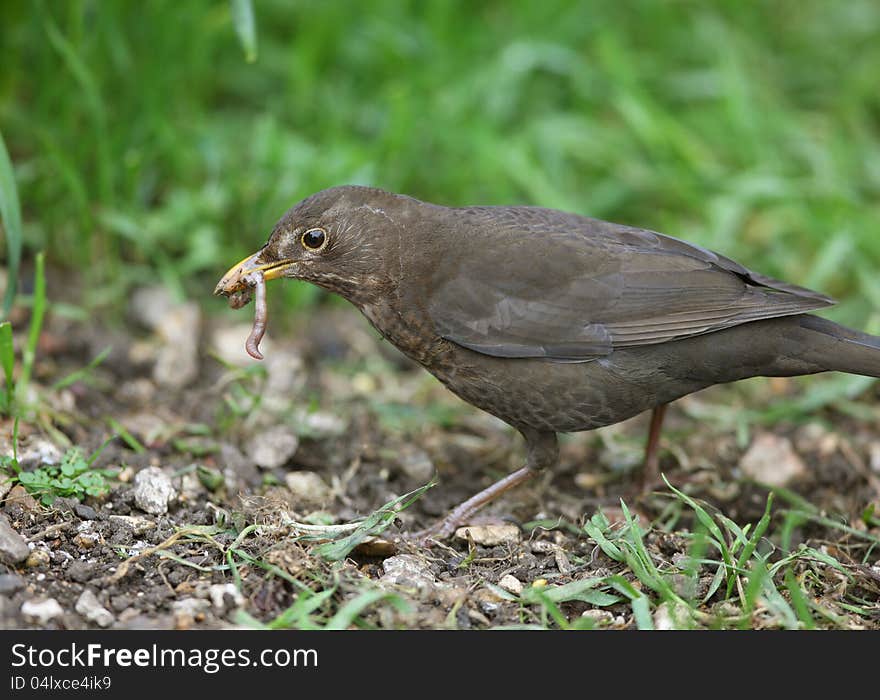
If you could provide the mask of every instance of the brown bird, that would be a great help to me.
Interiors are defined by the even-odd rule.
[[[531,207],[443,207],[373,188],[345,186],[324,190],[298,203],[279,220],[263,248],[228,271],[215,289],[237,307],[247,301],[252,287],[257,288],[258,320],[248,346],[254,356],[265,322],[265,280],[283,277],[306,280],[343,296],[357,307],[387,340],[438,378],[453,393],[515,427],[526,439],[526,465],[458,506],[427,532],[443,538],[494,497],[558,463],[557,433],[589,430],[622,421],[651,408],[654,412],[646,459],[656,469],[657,440],[666,403],[709,386],[756,376],[794,376],[834,370],[880,378],[880,339],[805,313],[834,304],[827,296],[756,273],[717,253],[666,235],[553,210]]]

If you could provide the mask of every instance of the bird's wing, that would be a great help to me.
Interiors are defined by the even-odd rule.
[[[446,269],[440,269],[428,297],[428,312],[440,336],[478,352],[499,357],[534,357],[563,362],[583,362],[610,354],[616,348],[655,344],[708,333],[755,320],[797,314],[834,304],[829,297],[755,273],[731,260],[700,247],[662,234],[543,209],[479,207],[461,210],[472,229],[469,240],[480,244],[483,231],[490,231],[486,244],[492,246],[493,255],[457,255]]]

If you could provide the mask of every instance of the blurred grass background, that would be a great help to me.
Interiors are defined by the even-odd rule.
[[[14,166],[23,211],[25,259],[45,248],[51,264],[87,270],[86,306],[116,304],[132,285],[160,280],[187,295],[208,300],[214,281],[228,266],[263,243],[273,222],[293,203],[318,189],[344,183],[370,184],[450,205],[524,203],[555,207],[662,231],[707,245],[769,274],[826,291],[847,301],[829,315],[861,327],[880,303],[880,4],[873,0],[744,3],[666,2],[339,2],[260,0],[254,4],[257,58],[250,62],[236,34],[233,13],[248,4],[218,0],[171,1],[71,0],[0,3],[0,126]],[[307,304],[317,292],[307,285],[288,284],[288,300]]]

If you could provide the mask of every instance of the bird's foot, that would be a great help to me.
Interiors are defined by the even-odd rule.
[[[537,473],[527,467],[523,467],[497,482],[463,502],[451,511],[443,518],[424,530],[409,535],[404,538],[424,546],[430,546],[434,542],[441,541],[450,537],[460,526],[470,523],[475,513],[484,506],[506,491],[534,477]]]

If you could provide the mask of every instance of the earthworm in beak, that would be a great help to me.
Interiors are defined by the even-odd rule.
[[[257,360],[262,360],[263,356],[259,349],[259,345],[265,333],[267,321],[266,283],[261,270],[256,270],[242,277],[242,281],[254,289],[255,295],[255,315],[252,330],[246,341],[246,350],[250,356]],[[230,297],[230,305],[234,298]],[[240,303],[237,298],[235,303]]]

